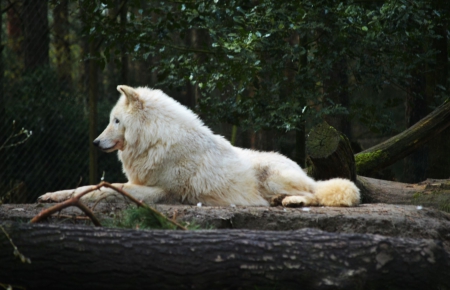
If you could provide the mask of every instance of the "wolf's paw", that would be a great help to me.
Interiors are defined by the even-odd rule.
[[[283,205],[282,202],[287,196],[288,198],[288,195],[286,194],[278,194],[276,195],[270,199],[270,205],[273,206],[278,206]]]
[[[61,190],[63,191],[50,192],[40,196],[37,201],[40,203],[44,203],[61,202],[66,200],[72,197],[75,191],[76,190]]]
[[[309,204],[309,202],[307,198],[303,196],[286,196],[281,202],[284,207],[301,207],[305,206]]]

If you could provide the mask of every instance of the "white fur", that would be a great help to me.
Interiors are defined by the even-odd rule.
[[[161,91],[142,87],[134,89],[126,86],[117,86],[122,95],[111,113],[109,125],[95,142],[102,150],[109,152],[118,150],[118,156],[123,165],[123,170],[130,182],[121,186],[135,196],[149,202],[179,202],[187,204],[219,205],[226,206],[230,204],[252,206],[268,206],[271,199],[279,193],[302,198],[288,197],[283,205],[303,205],[354,206],[359,203],[359,190],[351,181],[340,179],[316,182],[311,178],[293,161],[277,153],[271,152],[259,152],[232,146],[228,141],[221,136],[213,134],[194,113]],[[40,197],[41,201],[59,201],[67,198],[69,193],[79,194],[84,188],[49,193]],[[100,191],[87,195],[85,199],[97,199],[114,193],[109,189],[105,188]]]

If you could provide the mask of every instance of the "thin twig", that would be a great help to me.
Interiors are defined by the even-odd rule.
[[[12,126],[12,131],[10,135],[11,136],[8,136],[5,142],[0,146],[0,150],[18,146],[19,145],[23,144],[25,142],[31,137],[32,133],[31,131],[25,130],[23,127],[18,133],[14,133],[15,131],[15,121],[13,121]],[[11,144],[7,145],[10,140],[12,139],[20,136],[22,135],[24,134],[26,135],[24,139]]]
[[[168,218],[164,215],[158,211],[144,203],[138,200],[123,190],[114,186],[107,182],[103,181],[102,182],[63,202],[42,211],[37,215],[29,222],[36,223],[41,221],[53,214],[61,210],[70,206],[75,206],[79,208],[91,219],[95,226],[101,226],[99,221],[91,210],[80,201],[80,198],[87,194],[91,192],[99,189],[102,187],[107,187],[112,189],[129,199],[139,206],[146,208],[150,211],[157,216],[162,218],[170,223],[174,225],[178,228],[184,230],[188,229],[175,221]]]
[[[111,188],[112,189],[125,196],[135,203],[139,206],[146,208],[156,215],[162,218],[176,226],[178,228],[183,230],[187,230],[187,228],[178,223],[177,222],[170,219],[155,209],[149,206],[141,201],[138,200],[126,192],[106,182],[101,182],[100,185]]]
[[[96,207],[99,203],[109,197],[106,195],[98,199],[92,207],[92,211],[94,211]]]
[[[100,222],[91,210],[85,205],[79,201],[78,200],[76,206],[78,207],[91,219],[95,226],[97,226],[101,227],[101,223]]]
[[[20,259],[22,263],[26,263],[31,264],[31,260],[25,256],[19,251],[17,247],[14,243],[12,239],[2,225],[0,225],[0,229],[1,229],[8,239],[14,250],[14,256],[18,256]]]
[[[92,222],[97,226],[101,226],[98,220],[95,216],[90,209],[83,205],[79,200],[83,196],[90,192],[94,191],[100,188],[101,186],[100,184],[90,188],[79,194],[63,202],[42,211],[37,215],[29,222],[34,223],[39,222],[53,214],[61,210],[70,206],[75,206],[79,208],[84,212],[90,217],[94,217],[94,219],[91,218]]]

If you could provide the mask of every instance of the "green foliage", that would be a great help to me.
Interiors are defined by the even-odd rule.
[[[428,1],[393,0],[378,2],[351,1],[343,2],[327,0],[294,2],[265,0],[261,1],[235,0],[228,1],[216,0],[212,1],[146,2],[128,1],[130,11],[128,23],[119,23],[111,12],[116,8],[116,1],[79,1],[86,12],[86,33],[93,39],[101,39],[105,42],[103,54],[97,56],[105,61],[114,55],[119,55],[118,44],[125,45],[130,55],[137,60],[152,60],[152,70],[158,73],[160,87],[180,88],[189,83],[197,87],[201,93],[198,109],[209,121],[226,122],[243,128],[288,130],[296,129],[302,120],[316,118],[330,114],[348,114],[376,132],[392,131],[392,120],[390,114],[376,114],[397,105],[402,96],[389,96],[369,106],[356,96],[352,107],[346,109],[333,101],[331,95],[345,91],[351,93],[357,88],[378,92],[388,85],[405,89],[412,80],[411,71],[426,64],[432,64],[436,52],[429,44],[440,36],[435,29],[447,20],[447,3],[437,7]],[[349,82],[341,84],[332,76],[338,63],[342,64]],[[438,90],[436,98],[447,97],[442,84],[437,84]],[[193,32],[197,40],[192,44]],[[308,106],[315,110],[305,110]]]

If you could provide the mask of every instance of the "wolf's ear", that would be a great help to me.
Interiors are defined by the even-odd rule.
[[[139,98],[139,94],[131,87],[124,85],[119,85],[118,87],[117,85],[117,90],[121,93],[125,95],[127,99],[127,104],[139,105],[141,108],[142,104],[142,100]]]

